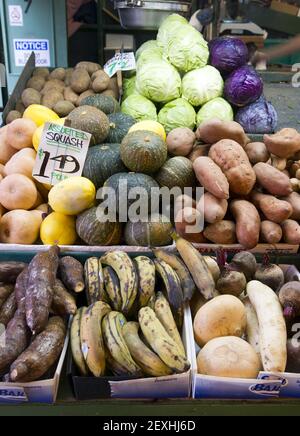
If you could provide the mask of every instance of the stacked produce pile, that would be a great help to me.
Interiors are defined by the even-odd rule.
[[[298,281],[285,283],[285,277],[283,271],[277,266],[267,262],[262,265],[258,265],[254,256],[248,252],[242,252],[234,256],[230,264],[223,264],[220,270],[215,273],[216,288],[220,294],[208,302],[199,294],[195,295],[191,305],[194,316],[194,339],[201,349],[197,357],[198,374],[214,376],[238,378],[257,378],[259,371],[263,370],[276,373],[285,371],[299,373],[300,369],[299,360],[299,346],[292,339],[295,334],[292,327],[298,312],[300,286]]]
[[[62,352],[66,334],[66,318],[70,315],[75,313],[77,309],[73,292],[81,292],[84,288],[83,280],[80,276],[81,264],[70,256],[59,259],[59,247],[53,247],[48,251],[37,254],[28,265],[21,262],[0,262],[0,322],[7,328],[2,338],[4,342],[0,347],[0,375],[5,382],[28,382],[35,381],[43,377],[50,377],[54,374],[49,372],[53,367]]]

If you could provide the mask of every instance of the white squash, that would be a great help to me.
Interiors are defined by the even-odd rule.
[[[246,334],[247,340],[248,342],[253,348],[256,352],[261,363],[260,344],[259,329],[259,325],[258,320],[255,310],[248,297],[243,300],[244,305],[245,305],[247,321]]]

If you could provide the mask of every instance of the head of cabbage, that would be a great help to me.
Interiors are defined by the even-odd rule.
[[[202,122],[212,120],[210,119],[216,118],[222,121],[233,121],[234,117],[233,109],[229,103],[224,99],[219,97],[210,101],[202,106],[197,115],[197,126],[199,126]]]
[[[182,96],[191,104],[196,107],[202,105],[215,98],[222,96],[224,87],[224,82],[221,75],[217,69],[211,66],[205,66],[205,67],[193,70],[188,73],[183,77],[182,84]]]
[[[136,87],[135,89],[136,76],[134,75],[133,77],[129,78],[125,78],[123,81],[123,100],[124,100],[128,97],[133,94],[137,94]]]
[[[186,127],[192,130],[194,129],[196,121],[196,113],[194,109],[185,99],[180,98],[166,104],[160,111],[158,115],[158,120],[164,127],[167,133],[177,128],[182,127]]]
[[[155,105],[149,100],[143,96],[136,94],[132,94],[124,100],[121,106],[121,111],[126,114],[131,116],[136,119],[137,122],[145,120],[150,120],[157,121],[157,113]]]
[[[181,77],[175,68],[167,62],[163,60],[155,60],[155,61],[144,64],[138,68],[136,79],[136,88],[139,93],[150,100],[154,102],[166,103],[181,96]]]
[[[150,63],[154,61],[159,61],[163,59],[163,56],[162,51],[158,46],[156,47],[150,47],[146,49],[142,52],[137,60],[137,69],[138,69],[145,64],[150,62]]]
[[[154,50],[159,48],[158,44],[156,40],[148,40],[140,46],[138,50],[136,52],[136,56],[135,54],[136,60],[138,60],[142,53],[146,50]]]
[[[172,36],[176,34],[177,29],[183,25],[189,24],[188,23],[188,22],[184,17],[177,14],[171,14],[164,20],[159,28],[157,36],[157,42],[159,47],[163,49],[168,45],[168,43],[169,39],[173,37]]]

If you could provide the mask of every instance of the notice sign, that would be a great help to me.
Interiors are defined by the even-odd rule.
[[[126,53],[118,53],[104,65],[104,71],[110,76],[108,77],[113,77],[117,71],[126,71],[135,70],[136,68],[136,64],[135,57],[133,52],[130,52]]]
[[[33,177],[40,182],[43,183],[54,185],[67,178],[75,176],[81,176],[91,138],[91,135],[82,131],[53,123],[46,123],[38,150],[35,165],[33,171]]]
[[[47,67],[51,66],[50,57],[50,51],[49,40],[43,39],[14,39],[13,42],[14,46],[15,64],[17,67],[21,67],[25,66],[27,61],[33,51],[35,54],[37,67]]]
[[[23,25],[23,14],[22,7],[19,5],[8,5],[9,22],[10,26],[17,26],[22,27]]]

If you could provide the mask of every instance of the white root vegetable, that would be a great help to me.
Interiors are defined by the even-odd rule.
[[[259,359],[261,363],[261,359],[260,348],[259,324],[256,312],[248,297],[243,300],[244,305],[245,305],[247,321],[246,334],[247,340],[256,352]]]
[[[247,294],[256,312],[259,324],[259,329],[260,351],[264,370],[271,372],[284,372],[286,368],[287,358],[287,333],[285,321],[283,315],[283,311],[278,298],[272,289],[258,281],[254,280],[247,284]]]

